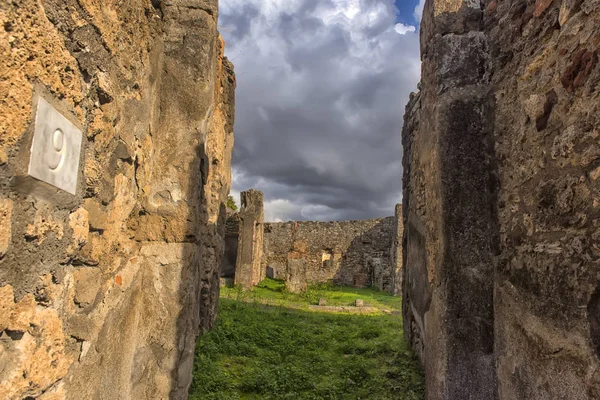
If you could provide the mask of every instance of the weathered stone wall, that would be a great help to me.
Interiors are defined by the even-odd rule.
[[[239,222],[239,233],[237,245],[237,252],[234,283],[246,289],[250,289],[264,279],[265,273],[261,267],[263,251],[263,223],[264,219],[263,198],[262,192],[252,189],[241,193],[241,206],[238,214]]]
[[[495,99],[494,134],[500,184],[498,206],[500,241],[495,284],[495,346],[498,368],[499,396],[503,399],[600,399],[600,166],[600,12],[600,2],[596,0],[527,2],[514,0],[488,4],[484,20],[494,66],[492,78]]]
[[[234,278],[236,266],[238,250],[240,219],[238,213],[227,208],[227,214],[225,232],[225,253],[222,260],[221,271],[220,276],[224,278]]]
[[[600,1],[515,0],[486,2],[427,0],[421,28],[422,78],[419,93],[412,95],[406,109],[403,133],[404,155],[404,256],[403,309],[405,334],[425,364],[428,399],[496,398],[503,399],[600,399],[599,338],[600,200],[600,69],[598,61],[600,42]]]
[[[224,207],[230,184],[230,164],[233,134],[234,78],[231,64],[223,58],[223,44],[217,32],[217,0],[126,1],[106,0],[17,0],[0,2],[0,252],[0,392],[5,399],[150,399],[185,398],[191,378],[195,339],[199,329],[208,329],[214,321],[218,296],[218,274],[223,251]],[[37,98],[43,97],[84,132],[75,196],[27,176]]]
[[[489,63],[487,57],[487,38],[482,30],[479,2],[431,0],[425,6],[421,30],[422,73],[421,92],[412,96],[406,110],[403,135],[404,155],[404,191],[403,198],[405,227],[404,324],[407,337],[425,363],[427,395],[431,399],[493,399],[496,390],[493,351],[493,266],[492,257],[494,218],[493,208],[492,151],[490,136]]]
[[[391,253],[395,229],[395,217],[356,221],[319,222],[308,221],[277,223],[265,223],[263,269],[272,268],[277,276],[287,280],[289,290],[302,291],[308,283],[318,283],[332,281],[336,284],[360,287],[375,286],[383,290],[393,291]]]
[[[403,272],[402,268],[403,262],[403,249],[402,244],[404,228],[403,230],[402,204],[398,204],[395,206],[394,227],[390,253],[391,271],[391,286],[390,291],[395,295],[401,295],[402,289],[402,280]]]

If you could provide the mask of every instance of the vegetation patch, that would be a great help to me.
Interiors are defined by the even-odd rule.
[[[317,286],[300,295],[285,292],[280,282],[268,280],[251,292],[241,292],[234,288],[225,288],[221,299],[218,319],[214,329],[200,338],[197,344],[194,366],[194,378],[190,392],[190,399],[214,400],[221,399],[378,399],[419,400],[424,398],[424,379],[417,360],[403,340],[401,317],[397,313],[365,315],[314,312],[286,306],[316,304],[319,298],[326,298],[329,304],[350,305],[358,297],[373,306],[399,311],[399,299],[384,293],[368,289],[361,289]],[[279,305],[265,305],[261,301],[279,302]]]
[[[325,284],[311,285],[305,292],[298,294],[285,291],[285,282],[267,278],[251,291],[245,291],[238,287],[221,287],[221,298],[232,299],[244,302],[250,302],[304,309],[309,309],[309,305],[317,305],[320,299],[325,299],[328,306],[353,306],[358,298],[364,300],[366,306],[376,308],[382,311],[401,312],[401,298],[375,289],[363,289]]]

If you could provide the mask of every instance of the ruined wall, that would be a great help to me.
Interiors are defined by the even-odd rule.
[[[494,197],[492,173],[493,157],[490,135],[489,63],[487,57],[487,39],[481,28],[481,13],[479,2],[431,0],[425,4],[421,31],[422,75],[421,92],[412,96],[406,110],[403,132],[404,158],[403,202],[405,227],[404,302],[403,306],[405,334],[425,364],[428,399],[493,399],[496,390],[493,351],[493,268],[492,253],[495,223],[493,208]]]
[[[390,252],[391,272],[391,286],[390,291],[395,295],[401,295],[402,289],[402,282],[403,272],[402,268],[403,264],[403,235],[404,229],[402,211],[403,205],[398,203],[395,207],[394,226]]]
[[[221,271],[220,276],[224,278],[235,278],[235,273],[239,240],[239,231],[240,221],[239,214],[227,208],[227,216],[225,225],[225,253],[222,260]]]
[[[295,291],[303,290],[307,284],[332,281],[337,284],[364,287],[373,285],[383,290],[392,291],[392,266],[390,257],[395,227],[395,217],[356,221],[317,222],[308,221],[277,223],[265,223],[263,269],[272,268],[278,276],[287,280],[289,288]]]
[[[599,345],[600,213],[600,140],[599,93],[600,3],[596,0],[569,1],[519,0],[479,2],[427,0],[421,28],[422,76],[419,93],[412,94],[406,109],[403,133],[404,155],[404,253],[403,310],[405,334],[425,364],[428,399],[482,398],[517,399],[600,399]]]
[[[235,268],[235,274],[234,283],[246,289],[250,289],[265,278],[265,273],[261,267],[263,251],[263,225],[264,217],[263,196],[262,192],[252,189],[241,193],[241,206],[238,214],[239,224],[239,234],[237,244],[237,254]]]
[[[223,44],[217,32],[217,0],[126,1],[106,0],[19,0],[0,3],[0,249],[0,390],[3,398],[72,399],[185,399],[191,379],[195,339],[199,329],[208,329],[214,321],[218,296],[218,274],[223,250],[224,206],[230,183],[230,164],[233,134],[234,78],[231,64],[223,58]],[[26,175],[39,96],[48,101],[84,133],[75,196]]]
[[[495,100],[494,133],[500,185],[498,204],[500,241],[495,284],[495,347],[498,366],[499,397],[503,399],[600,399],[600,166],[600,2],[596,0],[570,1],[542,1],[536,2],[508,1],[488,4],[485,14],[485,29],[489,39],[493,70],[492,80]]]

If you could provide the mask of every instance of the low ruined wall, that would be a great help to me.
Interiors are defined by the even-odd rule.
[[[419,93],[413,94],[406,108],[403,132],[404,160],[403,204],[404,234],[403,312],[405,334],[425,365],[427,399],[497,398],[502,399],[600,399],[600,294],[600,127],[600,3],[596,0],[568,1],[492,1],[486,2],[427,0],[421,28],[422,78]]]
[[[357,221],[317,222],[307,221],[264,224],[264,240],[263,269],[277,277],[287,280],[292,290],[302,290],[310,283],[319,283],[332,281],[336,284],[360,287],[374,286],[387,291],[393,291],[392,264],[390,255],[394,239],[396,221],[394,217]]]
[[[232,66],[222,57],[223,45],[217,31],[217,0],[128,1],[104,0],[23,0],[0,3],[0,242],[0,391],[2,399],[168,399],[185,399],[191,379],[195,339],[199,330],[212,327],[218,296],[218,276],[223,250],[225,200],[229,191],[233,122],[234,82]],[[41,96],[83,133],[75,195],[27,176],[38,101]],[[47,165],[51,173],[61,173],[59,167]]]

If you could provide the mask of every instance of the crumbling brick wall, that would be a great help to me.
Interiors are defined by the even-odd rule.
[[[0,244],[0,392],[3,398],[134,399],[186,398],[191,378],[195,339],[199,331],[212,327],[218,295],[218,276],[223,248],[225,201],[229,190],[235,80],[231,64],[223,56],[223,43],[217,34],[217,0],[130,1],[104,0],[17,0],[0,3]],[[75,196],[27,175],[38,97],[45,99],[84,133]]]
[[[596,0],[569,1],[523,0],[476,2],[457,0],[427,0],[421,28],[422,76],[419,93],[412,94],[406,109],[403,133],[404,155],[404,253],[403,310],[405,334],[425,364],[427,399],[497,398],[502,399],[591,399],[600,398],[599,345],[600,200],[600,102],[598,53],[600,45],[600,3]]]
[[[272,268],[278,277],[288,280],[293,290],[302,290],[309,283],[322,283],[332,281],[336,284],[360,287],[375,286],[383,290],[393,292],[391,251],[394,240],[395,224],[396,219],[392,217],[367,220],[323,222],[303,221],[265,224],[263,264],[263,269]],[[288,271],[290,258],[295,266],[293,271]]]

